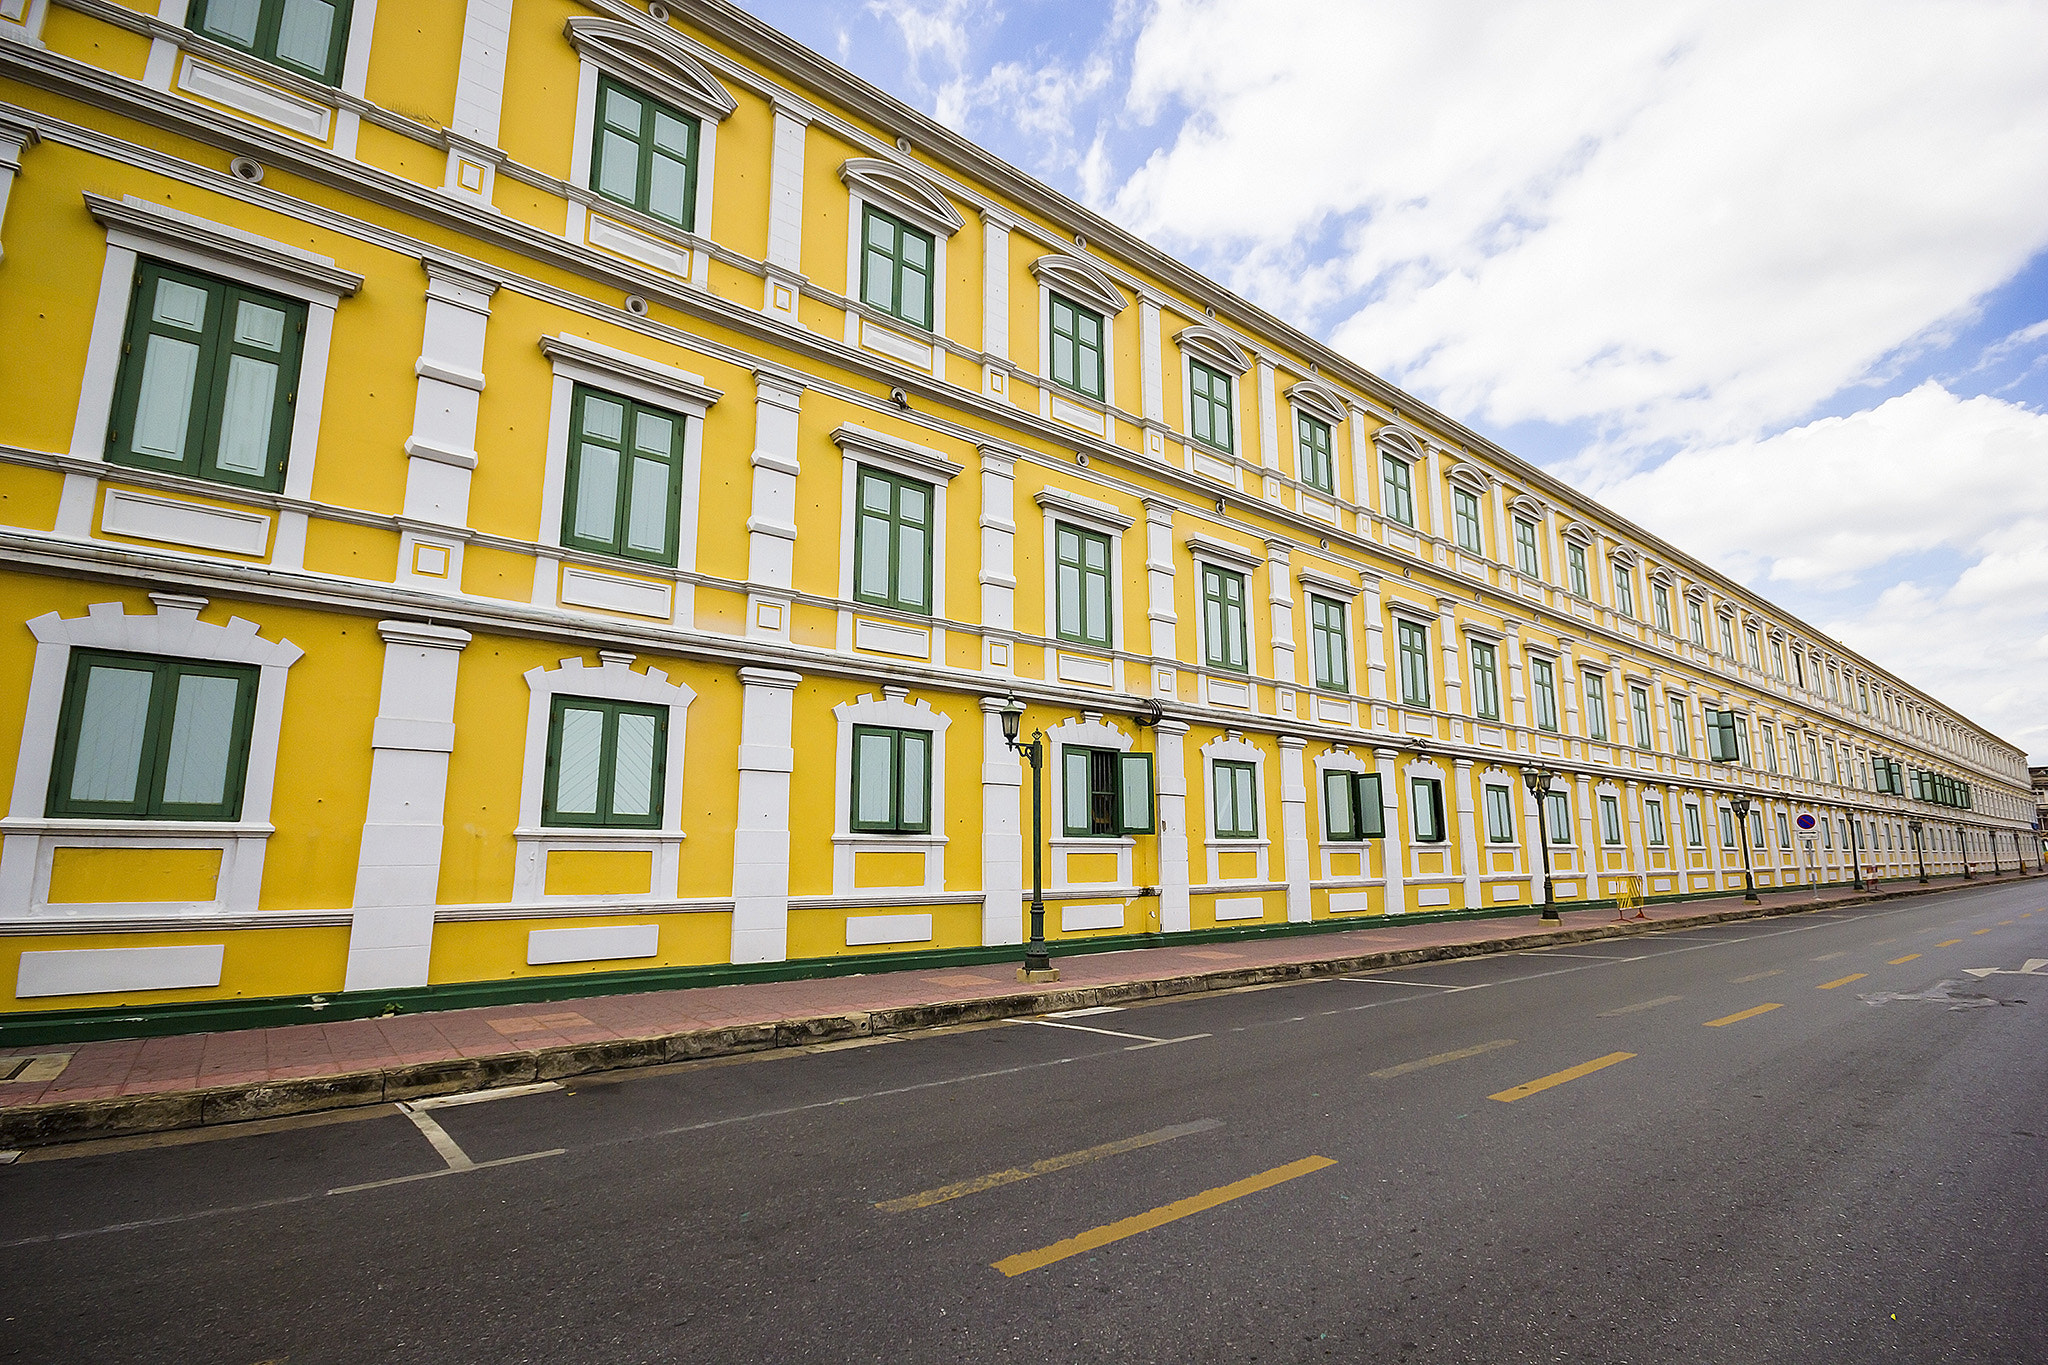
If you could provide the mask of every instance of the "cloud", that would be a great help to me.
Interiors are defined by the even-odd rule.
[[[1994,731],[2048,755],[2048,415],[1989,396],[1959,396],[1931,381],[1867,411],[1811,423],[1768,438],[1682,452],[1658,466],[1598,485],[1595,495],[1649,529],[1741,579]]]
[[[1307,0],[1161,0],[1146,18],[1134,49],[1128,112],[1173,130],[1113,196],[1112,212],[1144,234],[1191,255],[1287,317],[1319,316],[1339,347],[1447,409],[1498,424],[1590,422],[1630,444],[1732,439],[1797,419],[1960,317],[2048,241],[2048,7],[1886,0],[1855,6],[1720,1],[1658,6],[1447,0],[1332,7]]]

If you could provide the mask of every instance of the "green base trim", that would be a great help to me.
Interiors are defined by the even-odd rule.
[[[15,1013],[0,1016],[0,1049],[272,1027],[634,993],[1022,962],[1022,945],[997,945],[856,955],[753,964],[722,964],[452,983],[385,990]],[[1054,958],[1148,948],[1337,933],[1372,926],[1532,916],[1542,907],[1518,903],[1504,907],[1387,914],[1358,913],[1300,923],[1258,923],[1167,934],[1163,932],[1052,939],[1047,942]],[[1646,905],[1743,897],[1741,888],[1647,897]],[[1578,911],[1616,908],[1614,899],[1559,899],[1559,910]],[[1803,887],[1768,887],[1762,893],[1779,894]],[[1850,887],[1851,883],[1821,883],[1823,891]],[[1892,881],[1903,885],[1917,880],[1910,876]]]

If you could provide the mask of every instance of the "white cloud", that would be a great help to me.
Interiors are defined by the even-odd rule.
[[[1988,396],[1960,397],[1930,381],[1869,411],[1815,422],[1769,438],[1692,451],[1594,490],[1602,500],[1661,536],[1738,577],[1979,722],[2048,759],[2048,415]],[[1910,572],[1913,576],[1884,587],[1888,577]],[[1841,597],[1866,604],[1842,609]]]
[[[1176,134],[1116,192],[1111,211],[1143,233],[1202,258],[1285,316],[1338,315],[1338,345],[1448,409],[1500,423],[1590,421],[1632,440],[1734,439],[1798,417],[1968,308],[2048,241],[2048,6],[1892,0],[1856,5],[1708,1],[1660,6],[1445,0],[1334,7],[1309,0],[1159,0],[1137,39],[1129,101],[1138,118],[1185,114]]]

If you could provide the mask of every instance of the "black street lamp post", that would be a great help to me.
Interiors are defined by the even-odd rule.
[[[1994,877],[2002,875],[2002,862],[1997,845],[1997,832],[1994,828],[1987,831],[1987,837],[1994,865],[1993,870]]]
[[[1539,765],[1525,770],[1524,781],[1536,802],[1543,866],[1543,887],[1544,901],[1541,923],[1554,925],[1562,923],[1554,902],[1550,851],[1548,847],[1548,798],[1554,776],[1551,771]]]
[[[1962,824],[1958,823],[1956,827],[1958,835],[1958,850],[1963,863],[1963,872],[1966,879],[1973,879],[1974,875],[1970,866],[1967,850],[1967,831]]]
[[[1907,826],[1913,838],[1919,875],[1918,880],[1920,884],[1927,884],[1929,879],[1926,871],[1922,835],[1923,825],[1919,819],[1908,819]]]
[[[1044,930],[1042,808],[1042,771],[1045,748],[1042,732],[1035,730],[1030,741],[1020,742],[1021,722],[1025,707],[1021,701],[1012,697],[1001,713],[1002,730],[1007,744],[1030,763],[1032,775],[1031,839],[1032,843],[1032,896],[1030,912],[1030,938],[1020,976],[1027,980],[1057,980],[1051,965]]]
[[[1847,811],[1846,816],[1845,827],[1848,837],[1846,848],[1852,863],[1852,887],[1859,892],[1867,891],[1861,870],[1862,827],[1853,811]]]
[[[1750,850],[1751,833],[1748,822],[1751,804],[1747,797],[1738,796],[1731,798],[1730,804],[1733,815],[1738,827],[1738,841],[1742,850],[1745,876],[1745,903],[1760,904],[1753,875]]]

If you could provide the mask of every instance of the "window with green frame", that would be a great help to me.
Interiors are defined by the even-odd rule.
[[[1382,455],[1383,485],[1383,511],[1387,517],[1411,528],[1415,526],[1415,511],[1413,497],[1412,472],[1408,463],[1387,454]]]
[[[107,448],[109,462],[267,490],[281,488],[290,444],[307,306],[262,291],[147,260],[136,271]]]
[[[552,702],[541,823],[551,826],[622,828],[656,828],[661,825],[667,752],[668,708],[646,704],[557,695]]]
[[[61,709],[46,812],[52,818],[121,818],[155,820],[231,821],[240,818],[258,675],[254,666],[78,649],[72,651]]]
[[[1602,839],[1603,844],[1615,847],[1623,842],[1623,833],[1619,799],[1614,795],[1600,794],[1599,799]]]
[[[1651,589],[1654,615],[1657,628],[1668,636],[1673,631],[1669,592],[1664,584],[1652,582]]]
[[[192,31],[319,82],[335,86],[340,80],[352,8],[350,0],[192,0],[186,19],[187,27]]]
[[[1587,737],[1594,740],[1605,741],[1609,738],[1608,730],[1604,675],[1591,669],[1582,670],[1584,706],[1584,718]]]
[[[1567,548],[1568,574],[1570,590],[1579,597],[1590,599],[1590,588],[1585,547],[1576,543],[1568,543]]]
[[[567,547],[671,566],[676,563],[680,510],[680,488],[686,420],[683,416],[602,391],[577,385],[573,394],[563,505],[562,544]]]
[[[1479,498],[1473,491],[1461,487],[1452,489],[1452,503],[1455,540],[1460,548],[1472,554],[1483,553]]]
[[[1702,606],[1697,600],[1688,600],[1687,611],[1691,638],[1694,644],[1703,648],[1707,646],[1707,637],[1704,625]]]
[[[1256,792],[1256,769],[1252,762],[1218,760],[1212,763],[1211,780],[1214,837],[1221,839],[1249,839],[1257,837],[1259,826]]]
[[[1515,518],[1514,529],[1518,568],[1523,574],[1533,577],[1540,577],[1540,564],[1536,526],[1533,522],[1522,518]]]
[[[1325,769],[1323,779],[1325,825],[1329,840],[1335,842],[1351,842],[1384,837],[1384,827],[1380,777],[1375,773]]]
[[[1626,564],[1616,563],[1613,567],[1616,609],[1623,614],[1631,617],[1635,616],[1635,604],[1633,588],[1634,581],[1632,569]]]
[[[1111,540],[1106,534],[1058,523],[1054,531],[1056,619],[1056,633],[1061,640],[1107,648],[1112,645]]]
[[[1629,687],[1633,742],[1638,749],[1653,750],[1654,744],[1649,694],[1646,688],[1633,684]]]
[[[1559,730],[1558,707],[1554,666],[1549,659],[1533,658],[1529,661],[1535,725],[1540,730],[1555,733]]]
[[[1721,838],[1721,846],[1725,849],[1733,849],[1737,847],[1735,825],[1732,810],[1725,805],[1719,808]]]
[[[1063,832],[1067,837],[1115,837],[1153,832],[1155,827],[1153,761],[1150,754],[1062,745]]]
[[[851,791],[849,826],[854,833],[922,834],[930,831],[931,733],[925,730],[855,725],[852,734]]]
[[[1232,380],[1226,373],[1190,357],[1188,364],[1190,431],[1194,439],[1221,452],[1233,453],[1235,449]]]
[[[1302,483],[1324,493],[1334,495],[1335,488],[1331,425],[1307,412],[1297,412],[1297,473]]]
[[[1050,375],[1053,382],[1083,395],[1099,400],[1106,399],[1103,315],[1053,292],[1049,296],[1049,331]]]
[[[1484,788],[1487,835],[1488,841],[1494,843],[1513,843],[1517,840],[1514,825],[1512,792],[1507,786],[1489,785]]]
[[[1566,792],[1552,791],[1547,795],[1546,804],[1550,827],[1549,838],[1553,844],[1570,845],[1573,840],[1570,802]]]
[[[1317,688],[1342,692],[1350,690],[1345,609],[1340,602],[1311,594],[1309,600],[1312,650]]]
[[[1666,834],[1663,809],[1661,802],[1652,798],[1645,798],[1643,806],[1645,821],[1645,834],[1647,847],[1663,847],[1666,842]]]
[[[919,328],[932,329],[934,313],[934,239],[931,234],[873,206],[864,206],[861,261],[861,300],[865,304]]]
[[[931,613],[933,489],[930,484],[862,466],[857,472],[854,565],[854,600],[925,616]]]
[[[1239,672],[1248,672],[1245,602],[1246,578],[1242,573],[1203,563],[1202,578],[1205,659],[1209,666]]]
[[[1700,848],[1705,846],[1699,805],[1687,803],[1683,806],[1687,847]]]
[[[1448,839],[1441,782],[1433,778],[1415,777],[1410,779],[1411,826],[1415,843],[1441,843]]]
[[[1473,684],[1474,712],[1478,718],[1498,721],[1501,717],[1497,648],[1492,642],[1472,641],[1470,648]]]
[[[1397,659],[1402,702],[1406,705],[1428,707],[1433,705],[1433,690],[1431,684],[1429,660],[1429,632],[1425,626],[1414,622],[1397,621]]]
[[[1678,757],[1690,757],[1690,739],[1685,700],[1681,697],[1673,696],[1668,698],[1673,750]]]
[[[690,231],[695,231],[696,184],[700,125],[697,119],[606,76],[600,76],[590,186],[598,195]]]

